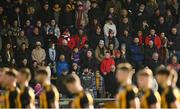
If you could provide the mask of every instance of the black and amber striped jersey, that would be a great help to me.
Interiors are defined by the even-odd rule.
[[[161,98],[159,92],[155,91],[154,91],[151,89],[146,89],[148,90],[140,91],[139,92],[140,104],[141,108],[151,108],[151,105],[158,103],[160,104],[161,100]]]
[[[71,103],[71,107],[74,108],[86,108],[93,107],[93,98],[90,94],[90,93],[83,91],[79,93],[78,93],[75,97]]]
[[[20,88],[20,93],[21,107],[24,108],[31,108],[35,107],[35,95],[33,89],[29,87],[23,87],[25,88]]]
[[[42,92],[40,92],[39,99],[39,107],[42,108],[59,108],[59,93],[57,89],[54,85],[46,85],[45,87],[44,85]]]
[[[5,97],[5,107],[8,108],[21,108],[22,104],[21,106],[20,93],[20,92],[19,88],[15,88],[12,90],[13,89],[9,90],[6,90]]]
[[[135,86],[131,85],[127,85],[122,87],[121,87],[117,95],[117,102],[116,100],[117,104],[117,107],[120,108],[130,108],[130,101],[136,99],[138,96],[138,90]]]
[[[167,86],[169,87],[163,88],[159,87],[159,91],[161,96],[161,107],[164,108],[171,108],[172,106],[170,105],[174,102],[179,102],[180,104],[180,98],[179,89],[171,87],[172,86]]]
[[[5,108],[5,89],[1,88],[0,89],[0,109]]]

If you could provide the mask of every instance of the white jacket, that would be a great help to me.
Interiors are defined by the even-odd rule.
[[[114,33],[114,37],[115,36],[117,35],[117,31],[116,26],[114,23],[110,24],[111,23],[106,23],[104,26],[104,34],[105,36],[109,36],[109,32],[110,28]]]

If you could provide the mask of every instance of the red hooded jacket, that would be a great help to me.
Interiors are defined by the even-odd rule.
[[[104,72],[109,73],[111,69],[111,66],[116,64],[115,63],[115,62],[113,58],[104,58],[101,63],[100,69],[102,74],[104,75]]]
[[[161,40],[159,36],[155,34],[154,38],[151,37],[153,36],[148,35],[147,37],[146,35],[145,41],[145,45],[149,45],[149,41],[152,40],[153,40],[155,46],[159,49],[161,46]]]
[[[88,36],[84,35],[80,38],[80,36],[78,35],[76,35],[71,38],[71,43],[70,48],[73,48],[78,47],[79,49],[83,48],[87,41],[87,37]]]

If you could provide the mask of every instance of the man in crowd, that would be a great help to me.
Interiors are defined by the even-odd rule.
[[[39,42],[36,42],[36,46],[34,50],[33,48],[32,54],[32,58],[33,60],[38,62],[38,64],[41,64],[43,60],[44,61],[46,58],[46,54],[45,50],[41,47],[41,42],[37,41]]]

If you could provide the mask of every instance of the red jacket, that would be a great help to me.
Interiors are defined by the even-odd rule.
[[[81,40],[80,41],[80,36],[78,35],[76,35],[71,38],[71,43],[70,48],[73,48],[78,47],[79,49],[83,48],[87,41],[87,36],[85,35],[83,35]]]
[[[138,36],[139,40],[139,45],[142,45],[143,43],[143,36],[141,35],[142,36]]]
[[[104,72],[109,73],[111,69],[111,66],[116,64],[115,63],[115,62],[113,58],[108,58],[110,59],[104,58],[101,63],[100,69],[102,74],[104,75]]]
[[[59,47],[62,46],[62,41],[66,38],[62,37],[59,37],[58,41],[58,45]],[[69,39],[65,39],[68,41],[68,47],[72,49],[74,48],[71,48],[72,46],[72,41],[70,37]]]
[[[145,41],[145,45],[149,45],[149,41],[152,40],[153,40],[155,46],[159,49],[161,46],[161,40],[159,36],[155,34],[154,39],[155,40],[152,39],[150,35],[146,36]]]

